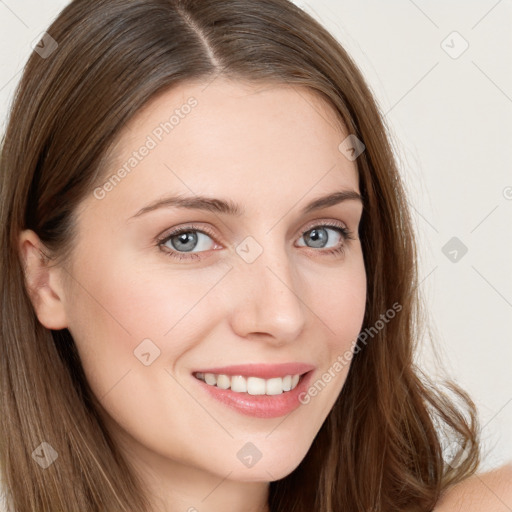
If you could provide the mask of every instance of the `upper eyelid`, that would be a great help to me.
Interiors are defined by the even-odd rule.
[[[217,236],[207,228],[200,226],[195,226],[193,222],[189,225],[186,225],[171,229],[164,232],[165,234],[157,236],[156,241],[161,243],[166,241],[170,238],[179,234],[183,232],[194,231],[200,232],[205,234],[213,238]]]

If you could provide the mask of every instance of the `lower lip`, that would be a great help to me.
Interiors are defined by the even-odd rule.
[[[211,386],[193,376],[191,377],[197,382],[215,399],[240,413],[250,416],[262,418],[273,418],[287,415],[302,405],[298,397],[307,390],[313,371],[310,371],[303,375],[294,389],[277,395],[251,395],[247,393],[243,393],[235,392],[230,389],[221,389],[216,386]]]

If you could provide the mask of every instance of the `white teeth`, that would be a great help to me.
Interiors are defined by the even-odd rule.
[[[266,388],[265,379],[254,377],[249,377],[247,380],[247,390],[248,394],[255,395],[261,395],[265,394]]]
[[[217,377],[213,374],[211,373],[208,373],[204,374],[204,379],[207,384],[212,385],[216,385],[217,381]]]
[[[217,387],[218,387],[222,389],[227,389],[229,388],[231,384],[231,380],[230,379],[227,375],[222,374],[217,377]]]
[[[297,385],[301,375],[287,375],[283,377],[279,377],[267,379],[258,378],[258,377],[230,376],[223,374],[218,375],[211,373],[196,373],[195,376],[209,385],[216,386],[221,389],[230,389],[235,392],[243,393],[247,393],[251,395],[277,395],[294,389]]]
[[[247,392],[247,380],[242,376],[233,376],[231,379],[231,390],[235,392]]]
[[[269,395],[274,395],[281,394],[283,391],[283,379],[281,378],[271,378],[266,381],[266,394]]]

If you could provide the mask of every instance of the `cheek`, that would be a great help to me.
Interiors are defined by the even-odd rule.
[[[364,273],[357,272],[355,273],[345,273],[337,279],[324,283],[322,291],[315,302],[315,307],[318,312],[320,317],[325,320],[328,327],[337,334],[342,334],[355,331],[359,329],[362,323],[364,315],[366,298],[366,281],[364,277]]]
[[[333,348],[345,348],[350,342],[354,342],[361,329],[364,317],[366,301],[366,288],[367,284],[362,251],[358,247],[352,251],[349,259],[340,264],[339,268],[331,272],[326,272],[326,279],[312,276],[307,285],[311,290],[318,290],[314,297],[310,299],[319,318],[323,320]]]
[[[70,331],[75,341],[88,383],[107,412],[106,420],[112,419],[156,451],[163,449],[158,442],[166,428],[172,425],[179,430],[179,423],[174,412],[190,407],[190,396],[180,383],[169,375],[188,353],[208,337],[209,328],[221,315],[209,293],[225,272],[222,268],[203,272],[199,270],[170,273],[168,268],[162,266],[154,267],[134,263],[117,256],[94,267],[76,265],[83,270],[76,273],[76,280],[87,285],[77,286],[73,303],[69,305]],[[169,450],[178,457],[182,444],[167,439]],[[208,438],[206,426],[201,434]],[[184,428],[180,435],[186,436]]]
[[[221,312],[209,294],[225,273],[225,268],[170,271],[165,262],[154,265],[143,264],[122,254],[112,254],[108,260],[96,257],[97,265],[93,266],[84,261],[76,261],[74,277],[76,284],[73,293],[73,299],[68,306],[69,329],[76,343],[86,374],[100,396],[134,365],[138,367],[143,354],[150,353],[149,360],[160,363],[164,361],[171,370],[176,360],[193,346],[194,340],[206,338],[209,326]]]
[[[355,345],[363,324],[367,293],[366,289],[367,283],[362,252],[356,252],[357,256],[346,261],[346,265],[340,265],[339,270],[330,274],[330,279],[316,281],[321,283],[321,287],[315,297],[311,299],[315,307],[314,312],[321,321],[316,323],[324,326],[324,343],[317,348],[322,366],[304,399],[303,403],[316,403],[322,410],[320,416],[326,417],[343,386],[351,364]]]

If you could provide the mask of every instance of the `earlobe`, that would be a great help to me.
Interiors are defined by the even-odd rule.
[[[33,230],[25,230],[20,233],[19,242],[19,253],[25,276],[25,284],[36,314],[42,325],[49,329],[59,330],[67,327],[67,322],[64,305],[64,293],[61,285],[60,270],[57,266],[52,265],[52,261],[44,245]]]

